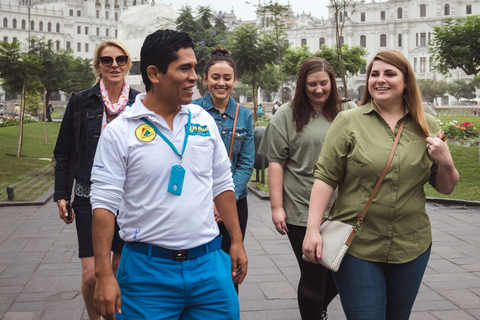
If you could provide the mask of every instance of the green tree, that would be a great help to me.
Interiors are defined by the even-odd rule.
[[[95,82],[96,76],[93,70],[92,63],[93,59],[84,58],[78,57],[72,57],[70,63],[70,67],[68,71],[69,79],[61,90],[68,94],[79,91],[84,90],[92,86]]]
[[[480,43],[479,39],[480,29],[480,17],[476,15],[463,18],[448,18],[444,20],[444,25],[440,26],[434,27],[433,39],[430,44],[431,46],[430,51],[433,55],[434,68],[443,74],[448,75],[451,69],[461,68],[467,75],[473,75],[480,72]]]
[[[197,6],[197,13],[195,16],[191,7],[187,5],[182,7],[176,22],[178,31],[188,32],[195,44],[195,54],[197,61],[196,72],[198,77],[197,86],[201,95],[204,95],[207,91],[207,89],[203,79],[203,74],[206,63],[211,56],[212,49],[219,45],[224,45],[227,35],[227,28],[224,21],[225,14],[221,12],[215,14],[210,6]],[[212,26],[212,20],[214,23]]]
[[[302,46],[304,47],[288,48],[282,59],[282,66],[283,72],[285,76],[297,76],[301,66],[303,62],[312,56],[312,54],[307,46]]]
[[[346,68],[344,64],[344,60],[342,48],[343,46],[343,31],[347,18],[354,13],[355,6],[355,2],[352,0],[330,0],[330,7],[332,7],[335,13],[335,23],[336,45],[336,49],[338,60],[338,71],[337,76],[341,78],[344,87],[345,97],[348,98],[348,93],[346,77]],[[348,9],[352,9],[349,13]]]
[[[1,85],[3,89],[13,95],[21,93],[22,100],[21,101],[18,145],[17,152],[17,157],[21,156],[23,141],[23,126],[27,92],[35,92],[41,85],[39,79],[42,68],[40,59],[38,56],[22,51],[20,43],[17,40],[11,43],[5,42],[0,42],[0,73]]]
[[[447,92],[457,100],[457,103],[462,97],[469,96],[470,96],[472,91],[473,91],[472,85],[468,82],[464,80],[460,79],[456,79],[449,83],[448,84],[448,90]]]
[[[262,89],[271,93],[273,93],[273,97],[270,98],[275,99],[275,95],[279,88],[282,87],[282,93],[283,91],[283,87],[282,83],[281,78],[280,66],[272,65],[268,64],[265,69],[260,72],[260,77],[259,82]]]
[[[261,72],[266,69],[268,64],[272,65],[277,56],[275,44],[270,41],[264,35],[260,36],[258,32],[258,28],[252,25],[245,24],[241,26],[233,32],[229,39],[229,47],[232,53],[232,56],[236,63],[239,75],[242,82],[251,86],[253,98],[254,112],[254,122],[257,122],[258,91],[260,83]]]
[[[279,73],[281,85],[281,92],[283,92],[284,82],[284,77],[282,65],[282,58],[288,46],[285,42],[287,38],[285,31],[288,28],[285,22],[285,19],[289,9],[289,5],[282,5],[275,1],[270,0],[269,4],[262,6],[261,12],[265,15],[265,14],[269,14],[269,23],[272,27],[272,31],[268,31],[266,37],[272,37],[270,41],[274,43],[276,47],[277,52],[277,56],[276,61],[279,66]],[[283,103],[283,94],[281,98]]]
[[[440,97],[447,93],[449,87],[447,82],[443,80],[428,79],[422,80],[424,79],[418,79],[417,83],[422,94],[426,100],[435,103],[437,97]]]

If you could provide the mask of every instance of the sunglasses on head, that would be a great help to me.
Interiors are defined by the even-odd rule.
[[[128,56],[126,55],[123,55],[119,56],[114,59],[113,57],[107,56],[100,57],[100,61],[103,66],[108,67],[112,66],[114,60],[115,60],[118,66],[123,66],[127,64],[128,60]]]

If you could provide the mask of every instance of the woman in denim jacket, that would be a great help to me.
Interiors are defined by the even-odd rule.
[[[92,239],[92,212],[89,195],[91,182],[90,177],[97,145],[101,133],[107,124],[123,112],[124,108],[134,102],[136,96],[139,92],[131,88],[125,78],[132,65],[127,48],[117,40],[107,40],[97,46],[94,56],[94,66],[99,78],[96,84],[92,87],[71,96],[61,126],[54,151],[54,155],[57,162],[55,170],[55,184],[54,199],[57,203],[60,217],[65,223],[70,224],[75,218],[79,248],[79,257],[82,263],[82,277],[81,288],[88,314],[90,319],[101,319],[93,306],[93,296],[96,283]],[[76,147],[77,160],[75,174],[74,200],[73,205],[74,214],[67,216],[66,204],[70,199],[72,191],[68,185],[72,148]],[[123,246],[123,241],[115,231],[112,247],[113,254],[112,263],[115,274],[120,260],[120,256]],[[78,146],[75,146],[75,135],[74,112],[76,108],[75,103],[81,104],[80,131],[78,141]]]
[[[254,156],[255,152],[254,147],[252,113],[246,108],[241,106],[230,97],[230,93],[235,85],[236,79],[236,67],[229,51],[220,47],[213,50],[211,58],[207,61],[204,74],[204,80],[210,92],[201,98],[193,101],[192,103],[202,106],[215,120],[228,153],[230,150],[231,141],[237,106],[239,107],[237,118],[233,147],[230,156],[233,179],[235,187],[235,193],[238,215],[243,236],[245,236],[248,214],[247,197],[247,184],[252,174],[254,162]],[[219,225],[220,232],[223,236],[222,249],[229,254],[230,244],[230,239],[227,231],[215,209],[215,218]],[[238,285],[235,285],[237,290],[238,293]]]

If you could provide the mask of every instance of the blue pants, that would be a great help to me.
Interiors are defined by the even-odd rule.
[[[391,264],[366,261],[346,254],[338,272],[332,273],[341,298],[342,306],[348,320],[366,319],[371,320],[395,320],[408,319],[421,283],[429,259],[431,248],[410,262],[401,264]]]
[[[240,313],[238,297],[235,291],[231,277],[231,261],[229,256],[221,250],[216,250],[190,260],[176,261],[170,259],[154,257],[131,251],[125,245],[117,274],[117,280],[120,286],[122,303],[121,308],[122,314],[116,314],[116,319],[121,320],[134,319],[138,320],[175,319],[193,320],[240,319]]]

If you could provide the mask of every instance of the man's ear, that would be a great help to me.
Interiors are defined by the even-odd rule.
[[[149,79],[152,83],[158,83],[159,81],[160,72],[159,72],[158,68],[153,65],[151,65],[147,67],[147,75]]]

